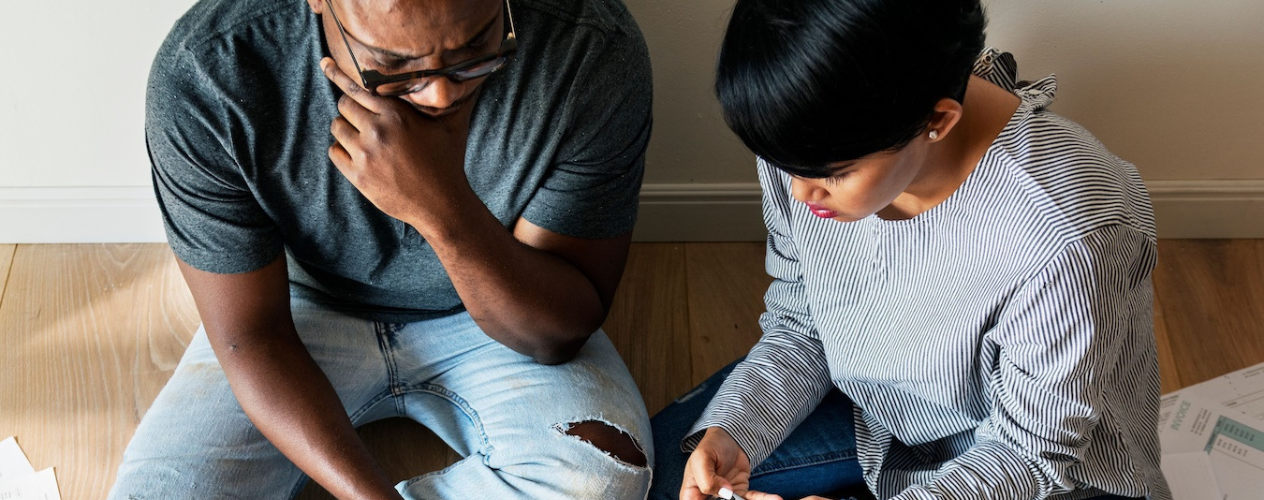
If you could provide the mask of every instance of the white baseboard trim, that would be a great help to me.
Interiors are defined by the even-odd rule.
[[[165,242],[159,211],[150,186],[125,186],[121,187],[0,187],[0,244],[23,243],[92,243]],[[639,220],[633,235],[636,241],[762,241],[766,234],[761,218],[760,191],[758,183],[691,183],[687,184],[645,184],[642,190]],[[1162,238],[1264,238],[1264,180],[1197,181],[1189,180],[1166,180],[1147,182]]]
[[[1257,239],[1264,238],[1264,180],[1224,180],[1204,181],[1182,180],[1147,181],[1157,223],[1159,237],[1196,239],[1229,238]]]
[[[767,234],[762,220],[761,191],[758,183],[698,183],[694,184],[646,184],[642,187],[638,220],[633,235],[635,241],[763,241]]]
[[[642,188],[640,217],[634,236],[637,241],[762,241],[766,236],[761,217],[759,184],[755,183],[734,184],[647,184]],[[1264,180],[1158,180],[1147,182],[1161,238],[1186,238],[1197,239],[1220,238],[1264,238]]]
[[[166,242],[159,210],[151,186],[126,186],[122,187],[0,187],[0,243],[105,243]]]

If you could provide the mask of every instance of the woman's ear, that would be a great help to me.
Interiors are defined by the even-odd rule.
[[[932,113],[930,121],[927,126],[927,138],[932,142],[942,140],[949,135],[961,118],[963,110],[962,105],[957,101],[952,99],[944,98],[936,104]]]
[[[312,11],[316,14],[319,15],[323,14],[325,4],[325,0],[307,0],[307,2]]]

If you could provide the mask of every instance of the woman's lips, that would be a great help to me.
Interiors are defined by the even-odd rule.
[[[831,219],[838,216],[837,212],[828,209],[822,206],[812,202],[805,202],[805,204],[813,214],[821,218],[827,219]]]

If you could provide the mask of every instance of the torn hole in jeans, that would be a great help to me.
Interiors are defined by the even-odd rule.
[[[585,442],[595,447],[616,460],[635,467],[647,467],[647,459],[642,448],[629,433],[604,420],[594,419],[590,419],[577,422],[558,424],[554,426],[557,431]]]

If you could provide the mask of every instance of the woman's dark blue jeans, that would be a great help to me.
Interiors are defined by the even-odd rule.
[[[872,498],[864,483],[861,469],[857,461],[852,402],[840,392],[836,390],[829,393],[815,410],[787,438],[769,457],[751,472],[750,489],[778,494],[787,500],[796,500],[811,495],[820,495],[829,498]],[[736,362],[722,369],[694,389],[652,417],[651,422],[656,453],[656,464],[649,496],[649,500],[677,500],[688,455],[680,450],[680,442],[718,390],[723,381],[735,366]],[[1106,495],[1091,500],[1130,500],[1125,497]]]

